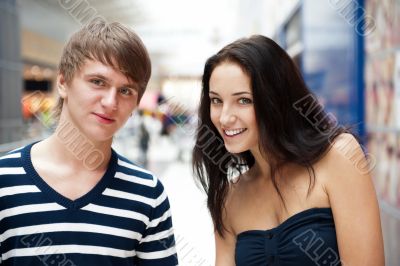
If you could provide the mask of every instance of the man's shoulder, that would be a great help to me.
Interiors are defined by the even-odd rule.
[[[11,167],[22,166],[23,162],[22,163],[23,151],[26,147],[27,146],[23,146],[16,149],[14,149],[0,156],[0,167],[4,168],[5,167]]]
[[[127,181],[138,183],[145,186],[152,187],[160,186],[160,182],[156,176],[150,171],[138,165],[126,158],[118,154],[118,160],[116,172],[116,176]]]
[[[11,185],[16,186],[20,184],[20,182],[25,182],[20,178],[15,178],[18,176],[22,176],[26,175],[25,166],[23,156],[23,146],[22,148],[16,149],[9,152],[0,156],[0,189]]]

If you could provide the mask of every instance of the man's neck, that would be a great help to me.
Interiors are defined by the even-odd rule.
[[[50,137],[35,145],[36,154],[43,157],[51,158],[52,161],[62,164],[67,164],[76,169],[100,171],[105,170],[107,167],[111,157],[111,146],[112,140],[105,142],[95,142],[80,138],[71,137],[67,139],[60,137],[58,128]]]

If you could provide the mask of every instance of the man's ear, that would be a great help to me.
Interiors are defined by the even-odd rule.
[[[59,73],[57,77],[57,90],[61,98],[66,99],[67,97],[67,84],[63,74]]]

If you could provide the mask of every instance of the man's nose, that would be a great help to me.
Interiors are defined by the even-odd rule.
[[[118,105],[117,94],[117,89],[113,87],[108,90],[102,98],[101,102],[102,106],[110,110],[116,110]]]

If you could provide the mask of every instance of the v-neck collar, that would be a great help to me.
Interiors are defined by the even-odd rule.
[[[32,164],[31,155],[31,147],[38,142],[35,142],[28,145],[23,149],[22,154],[22,158],[24,166],[28,176],[32,178],[35,184],[39,189],[43,193],[59,204],[68,209],[79,209],[84,206],[88,204],[95,198],[101,194],[106,188],[109,183],[115,175],[118,160],[116,152],[112,149],[110,160],[107,169],[105,173],[96,185],[88,192],[74,201],[66,197],[59,193],[44,181],[36,171]]]

